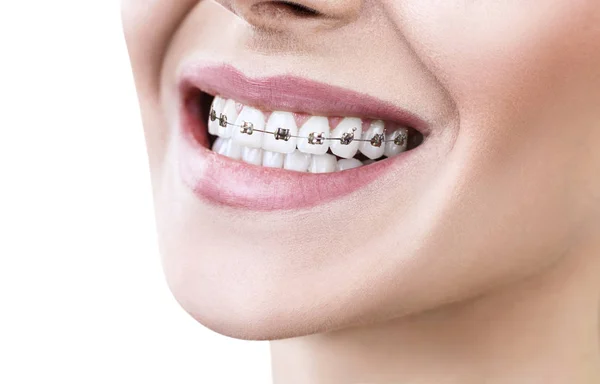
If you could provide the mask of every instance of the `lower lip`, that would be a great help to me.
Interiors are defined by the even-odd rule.
[[[217,154],[206,147],[207,140],[199,140],[193,132],[197,127],[184,123],[178,142],[179,169],[183,182],[202,200],[212,204],[256,211],[269,211],[308,208],[340,198],[360,189],[379,177],[410,152],[403,153],[393,158],[352,169],[333,173],[315,174],[276,169],[252,165]],[[199,127],[205,131],[207,127]]]

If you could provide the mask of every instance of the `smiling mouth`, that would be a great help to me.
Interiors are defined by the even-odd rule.
[[[427,138],[428,128],[424,122],[408,112],[369,96],[337,87],[289,76],[259,79],[248,78],[233,68],[227,66],[198,68],[193,66],[183,71],[180,86],[182,105],[182,123],[185,151],[181,151],[180,164],[184,181],[201,197],[220,204],[263,210],[284,209],[311,205],[345,195],[371,182],[382,172],[421,146]]]
[[[417,147],[422,140],[422,135],[416,130],[391,122],[353,117],[332,117],[311,115],[284,111],[265,111],[217,96],[212,101],[207,122],[208,132],[212,150],[221,155],[253,165],[301,172],[326,173],[356,168],[385,158],[389,158]]]

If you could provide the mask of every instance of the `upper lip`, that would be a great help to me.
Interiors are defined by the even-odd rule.
[[[395,105],[366,94],[292,75],[281,75],[268,77],[252,78],[246,76],[234,67],[228,65],[210,66],[197,64],[184,67],[181,73],[179,87],[184,98],[194,90],[235,100],[240,103],[268,111],[279,110],[315,115],[370,118],[390,121],[416,130],[425,135],[428,133],[428,124],[422,119],[414,114]]]

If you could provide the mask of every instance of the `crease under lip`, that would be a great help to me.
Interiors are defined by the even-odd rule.
[[[194,90],[199,90],[205,93],[233,99],[239,103],[252,106],[259,109],[272,110],[281,110],[314,115],[337,116],[351,116],[392,122],[415,129],[425,136],[429,133],[428,126],[423,120],[413,114],[394,105],[383,101],[371,96],[336,86],[317,82],[307,79],[290,75],[256,78],[249,78],[231,66],[204,66],[198,64],[185,67],[181,72],[180,91],[184,98]]]

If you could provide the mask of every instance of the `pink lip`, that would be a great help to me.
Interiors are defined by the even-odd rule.
[[[292,76],[282,76],[263,78],[249,78],[230,66],[208,66],[194,65],[183,70],[180,82],[182,125],[178,154],[180,170],[183,181],[200,199],[214,204],[260,211],[307,208],[345,196],[363,187],[379,177],[393,165],[402,161],[414,151],[405,152],[393,158],[350,170],[326,174],[313,174],[274,169],[251,165],[216,154],[207,148],[208,139],[205,121],[199,121],[197,116],[186,104],[186,98],[194,88],[207,93],[215,94],[267,110],[284,110],[328,115],[370,117],[402,123],[426,133],[426,123],[407,112],[369,96],[345,89]]]
[[[240,103],[266,110],[280,110],[296,112],[303,112],[313,115],[366,117],[400,123],[405,126],[409,126],[424,134],[428,133],[426,123],[416,116],[401,108],[368,95],[331,85],[325,84],[302,78],[288,75],[262,78],[249,78],[231,66],[203,66],[198,63],[184,68],[181,74],[180,90],[184,95],[188,93],[190,89],[197,88],[209,94],[233,99]]]

